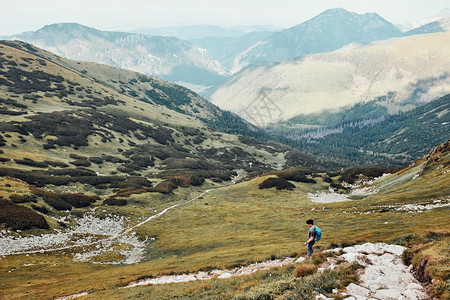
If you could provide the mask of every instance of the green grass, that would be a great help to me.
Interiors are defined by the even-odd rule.
[[[306,219],[313,218],[323,231],[323,239],[314,246],[318,250],[338,245],[346,245],[367,241],[376,242],[381,241],[388,242],[399,236],[412,235],[423,236],[427,230],[449,229],[447,208],[412,214],[391,210],[381,213],[377,207],[388,203],[393,204],[415,203],[432,196],[448,193],[443,178],[427,186],[426,181],[419,178],[415,185],[404,188],[403,184],[397,187],[401,192],[384,191],[363,200],[325,204],[313,204],[307,198],[306,193],[321,188],[321,183],[314,185],[296,182],[296,188],[291,191],[271,189],[259,190],[257,185],[268,177],[261,177],[253,180],[226,187],[214,189],[195,201],[175,208],[159,218],[145,224],[137,229],[138,236],[156,236],[156,241],[149,245],[146,261],[136,265],[124,266],[96,265],[71,261],[70,256],[59,253],[7,257],[0,261],[2,269],[2,289],[18,299],[26,297],[34,298],[44,295],[50,298],[60,295],[63,290],[65,295],[87,291],[92,291],[88,298],[100,299],[105,295],[119,294],[126,298],[164,294],[172,296],[185,295],[191,289],[198,293],[206,293],[212,298],[221,296],[221,292],[213,287],[218,281],[117,290],[117,288],[140,277],[189,272],[218,268],[223,269],[265,260],[274,256],[279,257],[305,254],[306,250],[303,244],[307,233]],[[138,222],[140,216],[154,214],[144,207],[152,207],[159,211],[174,204],[174,199],[190,199],[199,194],[199,188],[176,189],[176,195],[142,194],[129,196],[133,204],[122,207],[105,207],[109,213],[131,216],[131,225]],[[239,295],[237,284],[230,287],[223,287],[226,295]],[[232,279],[242,285],[252,285],[248,279]],[[23,267],[34,262],[43,267]]]

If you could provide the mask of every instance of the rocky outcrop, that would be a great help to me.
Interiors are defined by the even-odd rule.
[[[394,299],[413,300],[428,299],[428,296],[419,281],[415,279],[411,271],[411,266],[405,266],[402,261],[402,254],[405,248],[397,245],[389,245],[382,243],[365,243],[365,244],[333,250],[332,251],[341,250],[346,252],[337,258],[342,258],[351,263],[357,263],[365,267],[360,275],[360,282],[356,284],[352,282],[346,289],[344,295],[348,296],[346,300],[383,299]],[[334,267],[332,261],[330,267]],[[334,258],[329,260],[336,260]]]

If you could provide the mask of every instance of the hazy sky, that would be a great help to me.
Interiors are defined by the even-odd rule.
[[[33,31],[49,24],[64,22],[74,22],[104,30],[128,30],[140,27],[159,27],[208,24],[219,25],[271,25],[279,27],[290,27],[313,17],[326,9],[340,7],[357,13],[376,12],[389,21],[395,24],[405,23],[434,15],[450,6],[448,0],[124,0],[14,0],[0,0],[2,4],[0,12],[0,35],[7,35],[19,33],[25,31]]]

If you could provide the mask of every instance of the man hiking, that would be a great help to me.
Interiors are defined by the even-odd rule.
[[[307,244],[307,256],[309,257],[313,254],[314,250],[313,251],[313,246],[315,243],[315,241],[320,239],[317,234],[316,227],[318,230],[318,227],[314,225],[314,221],[311,219],[310,219],[306,221],[306,223],[309,227],[308,234],[308,239],[305,243],[306,246]]]

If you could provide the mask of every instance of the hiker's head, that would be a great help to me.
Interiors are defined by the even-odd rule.
[[[310,219],[306,221],[306,224],[311,225],[315,224],[313,223],[315,222],[311,219]]]

